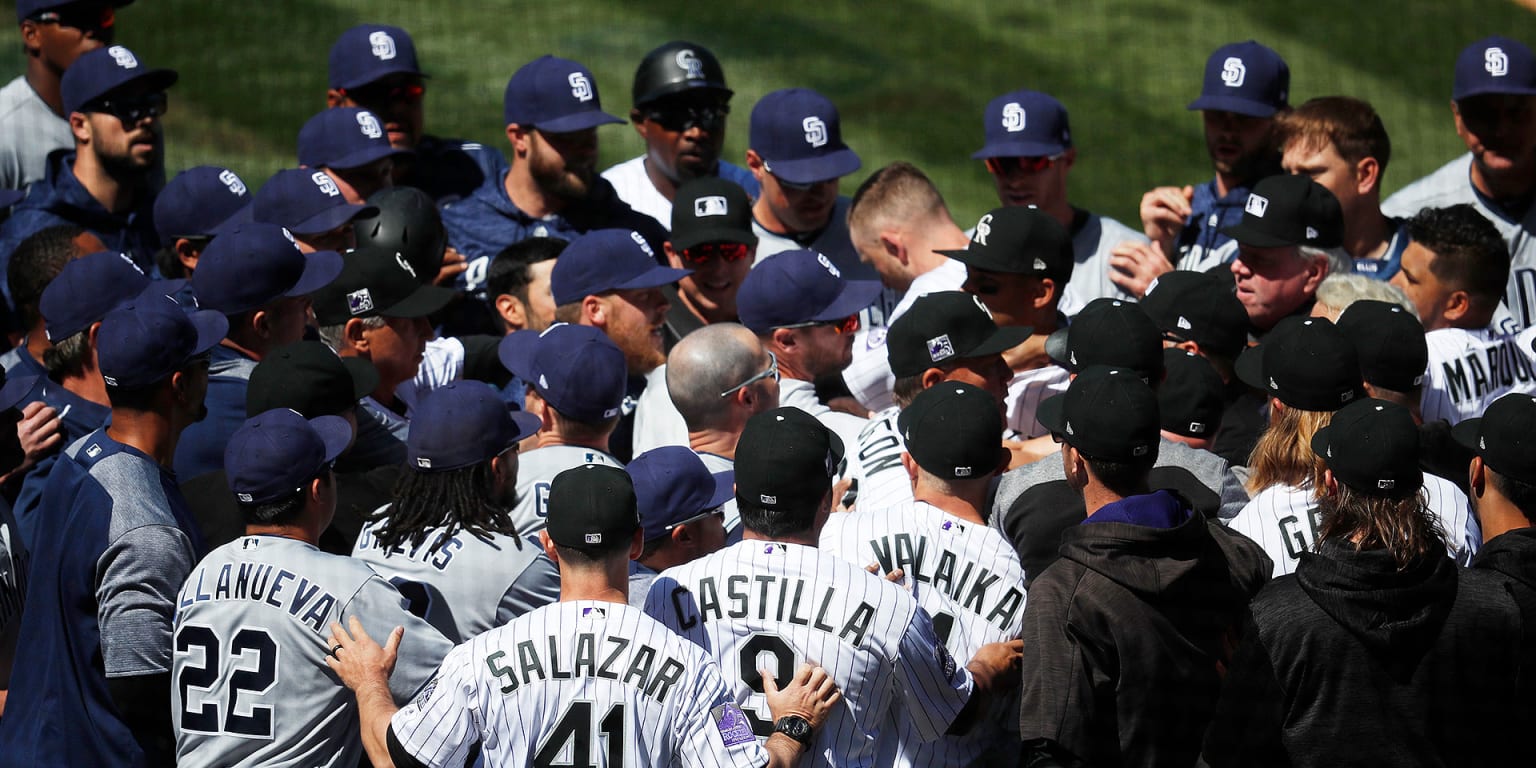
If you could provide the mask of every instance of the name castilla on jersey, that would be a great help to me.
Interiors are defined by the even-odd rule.
[[[843,618],[835,587],[810,585],[803,579],[788,579],[770,574],[732,575],[725,578],[724,602],[715,576],[700,578],[696,594],[683,586],[674,586],[670,593],[670,602],[676,617],[675,627],[687,631],[702,622],[749,618],[809,627],[835,636],[861,649],[876,615],[875,607],[866,602],[860,602]]]

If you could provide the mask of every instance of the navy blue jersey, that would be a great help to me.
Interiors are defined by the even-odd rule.
[[[247,419],[246,401],[250,375],[257,362],[223,343],[212,348],[207,392],[204,401],[207,413],[203,419],[187,427],[179,438],[173,464],[177,477],[188,479],[224,469],[224,451],[231,437]]]

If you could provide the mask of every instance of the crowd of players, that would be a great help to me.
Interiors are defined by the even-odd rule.
[[[1015,90],[989,102],[977,134],[1001,205],[963,229],[923,171],[903,161],[873,171],[846,197],[839,181],[862,170],[829,99],[805,87],[772,91],[752,107],[742,166],[720,158],[733,93],[714,53],[688,41],[662,44],[638,64],[628,117],[647,153],[597,174],[599,127],[627,122],[604,111],[593,74],[576,61],[544,55],[512,73],[503,101],[507,148],[425,134],[426,75],[405,29],[372,23],[342,31],[329,52],[327,106],[297,130],[297,160],[252,191],[228,168],[164,169],[161,122],[178,78],[114,42],[119,2],[19,0],[28,71],[0,91],[0,184],[11,213],[0,228],[7,321],[0,519],[0,766],[493,765],[1525,765],[1536,706],[1536,57],[1521,41],[1493,36],[1464,47],[1452,70],[1452,118],[1469,152],[1382,202],[1391,142],[1368,102],[1331,95],[1291,105],[1287,62],[1254,40],[1222,46],[1209,57],[1198,97],[1214,178],[1145,193],[1139,230],[1071,205],[1066,182],[1077,156],[1063,102],[1041,91]]]

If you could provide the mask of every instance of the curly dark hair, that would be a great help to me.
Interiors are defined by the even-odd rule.
[[[523,545],[510,516],[510,506],[498,503],[493,493],[495,479],[492,474],[490,460],[467,467],[437,472],[423,472],[408,468],[402,472],[392,492],[393,503],[368,518],[382,523],[374,533],[380,548],[386,550],[402,545],[414,550],[424,544],[430,532],[442,529],[427,553],[434,552],[461,528],[487,542],[493,533],[511,536],[519,550]]]

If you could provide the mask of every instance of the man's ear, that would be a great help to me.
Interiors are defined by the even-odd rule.
[[[172,247],[177,259],[188,272],[195,271],[200,255],[200,249],[194,246],[192,240],[185,238],[177,238]]]
[[[1455,290],[1450,293],[1445,302],[1442,314],[1446,321],[1453,323],[1461,319],[1471,311],[1471,297],[1465,290]]]
[[[559,561],[556,551],[556,546],[548,534],[547,530],[539,530],[539,540],[545,554],[552,560],[558,563]]]
[[[1358,194],[1363,195],[1367,194],[1380,183],[1381,175],[1381,167],[1376,158],[1366,157],[1359,160],[1355,165],[1354,172]]]
[[[331,88],[327,90],[326,98],[327,108],[334,108],[342,106],[347,99],[342,89]]]
[[[763,174],[766,173],[762,157],[751,148],[745,151],[744,161],[747,167],[753,174],[756,179],[761,182]]]
[[[1035,309],[1042,309],[1052,306],[1058,302],[1059,296],[1059,287],[1056,281],[1052,278],[1045,277],[1038,280],[1036,289],[1030,301]]]
[[[634,561],[639,559],[644,550],[644,540],[643,529],[638,529],[633,533],[629,553],[629,560]]]
[[[1481,457],[1474,455],[1468,467],[1468,477],[1469,495],[1475,498],[1481,498],[1486,491],[1487,484],[1486,467]]]
[[[519,124],[511,123],[506,126],[505,131],[515,155],[520,158],[526,157],[530,150],[531,137],[529,131],[523,129]]]
[[[498,314],[507,325],[510,330],[522,330],[528,328],[526,309],[520,299],[512,294],[499,294],[494,299],[494,306]]]
[[[603,297],[595,295],[586,295],[581,302],[581,324],[605,330],[607,326],[607,312],[608,306]]]
[[[362,353],[366,353],[370,351],[369,339],[362,318],[349,318],[344,325],[342,336],[346,345]]]
[[[74,138],[77,143],[89,143],[93,135],[91,126],[87,115],[79,112],[75,112],[67,115],[67,119]]]

